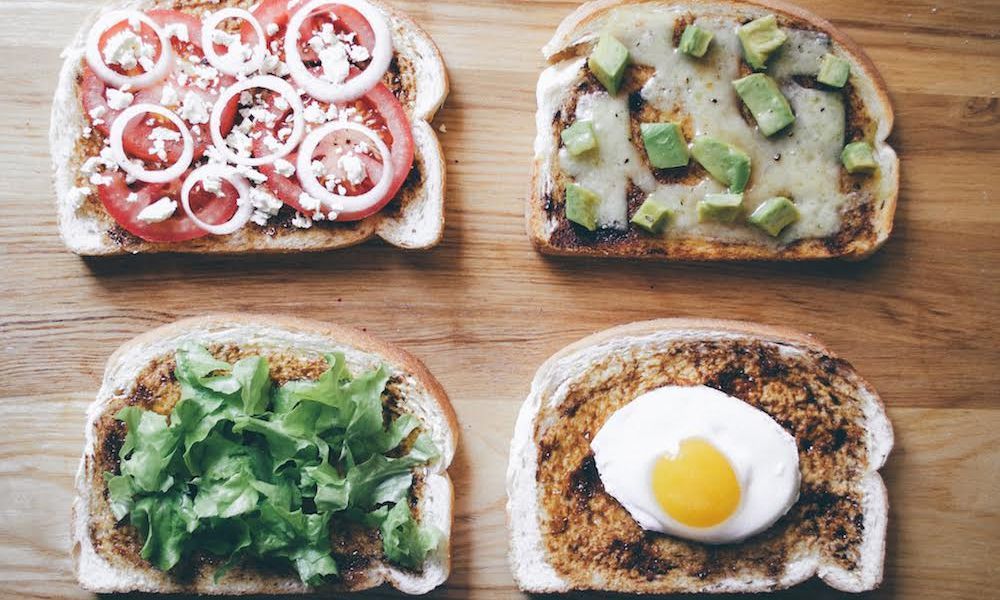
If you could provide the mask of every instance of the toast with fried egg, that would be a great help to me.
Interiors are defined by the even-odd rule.
[[[87,413],[85,448],[77,476],[71,535],[74,570],[82,588],[99,593],[145,592],[236,595],[253,594],[291,594],[364,590],[387,583],[408,594],[423,594],[444,582],[450,572],[450,537],[453,515],[453,488],[447,471],[457,446],[457,421],[445,391],[419,360],[402,350],[355,329],[278,316],[221,314],[180,321],[148,332],[123,345],[109,359],[100,391]],[[212,393],[206,388],[189,396],[191,382],[180,368],[182,353],[195,346],[211,353],[200,358],[226,370],[229,363],[260,358],[271,372],[262,389],[305,389],[322,382],[331,363],[343,368],[342,376],[357,378],[367,370],[378,369],[385,387],[372,390],[382,406],[368,407],[388,424],[405,417],[415,429],[387,454],[387,461],[397,460],[425,438],[436,450],[434,459],[413,468],[404,504],[419,527],[433,527],[439,535],[419,564],[400,565],[388,559],[380,532],[341,511],[331,517],[327,539],[319,538],[324,547],[320,558],[335,561],[335,572],[313,585],[304,582],[293,564],[280,557],[243,556],[234,562],[207,550],[227,536],[214,532],[197,542],[192,538],[182,545],[184,556],[167,571],[153,565],[165,555],[147,551],[154,542],[143,543],[135,518],[119,516],[113,481],[148,448],[132,440],[125,411],[141,410],[153,417],[136,428],[140,433],[166,415],[171,415],[171,428],[194,413],[178,406]],[[257,500],[253,511],[232,511],[225,516],[256,523],[271,496]],[[318,496],[285,518],[315,518],[322,507]],[[184,494],[202,493],[207,479],[227,468],[218,460]],[[220,422],[206,440],[232,438],[234,429]],[[165,510],[157,516],[160,530],[170,528],[170,513]],[[273,538],[257,539],[257,524],[252,543],[273,544]],[[263,493],[272,486],[260,481],[254,485]],[[138,496],[126,506],[139,506]],[[281,411],[276,403],[268,411]]]
[[[670,319],[626,325],[593,335],[558,352],[539,369],[517,420],[507,476],[508,514],[511,536],[510,562],[520,589],[540,593],[590,590],[641,593],[717,592],[763,592],[790,587],[817,575],[835,589],[858,592],[875,588],[882,581],[888,510],[887,493],[879,473],[893,445],[893,432],[877,393],[851,367],[809,336],[781,328],[725,321]],[[747,405],[744,410],[761,411],[795,440],[800,478],[797,498],[789,509],[767,529],[731,543],[706,543],[641,527],[631,511],[605,489],[602,463],[594,458],[611,417],[634,402],[677,386],[689,389],[713,388],[707,391]],[[733,417],[736,429],[751,425],[741,417]],[[642,447],[633,438],[631,448]],[[710,429],[704,439],[714,438]]]
[[[424,250],[436,246],[444,236],[446,169],[441,145],[431,123],[449,93],[449,80],[442,55],[430,36],[411,18],[387,2],[371,0],[389,23],[394,47],[394,57],[382,80],[384,84],[398,100],[410,121],[415,156],[405,181],[390,203],[375,214],[356,221],[324,221],[305,219],[289,203],[265,206],[264,220],[250,222],[234,233],[177,242],[148,241],[130,232],[115,220],[99,199],[98,189],[84,167],[100,153],[107,140],[97,130],[81,101],[88,32],[101,16],[118,9],[174,10],[199,18],[211,11],[233,8],[250,9],[262,4],[239,0],[144,0],[109,3],[89,19],[63,54],[65,58],[53,101],[49,136],[60,235],[67,248],[83,257],[161,252],[221,254],[310,252],[338,249],[360,244],[377,237],[393,246],[408,250]],[[289,7],[306,3],[290,2]]]
[[[526,204],[527,231],[534,244],[543,254],[683,260],[797,260],[831,258],[862,259],[872,254],[886,242],[892,231],[899,185],[898,158],[886,141],[893,128],[893,111],[883,79],[863,51],[832,24],[801,8],[772,0],[740,0],[699,3],[657,0],[598,0],[584,4],[565,19],[542,52],[550,65],[539,78],[532,182]],[[694,157],[666,163],[670,168],[653,168],[641,129],[646,123],[674,123],[686,144],[700,137],[714,137],[749,155],[751,173],[736,215],[707,220],[698,205],[712,195],[733,192]],[[772,79],[794,114],[794,123],[775,134],[758,124],[733,85],[756,70]],[[786,40],[764,66],[750,67],[737,28],[772,17]],[[629,53],[619,91],[610,94],[589,61],[603,36],[613,36],[616,50]],[[773,197],[790,199],[798,211],[797,223],[780,222],[780,234],[754,227],[751,215]],[[569,153],[564,133],[578,121],[593,121],[598,148],[576,156]],[[840,157],[846,144],[862,141],[871,146],[874,160],[867,175],[848,172]],[[568,189],[576,184],[589,189],[599,206],[587,220],[576,217],[567,208]],[[825,53],[850,69],[849,79],[838,88],[817,81]],[[691,25],[712,36],[699,57],[686,54],[678,48]],[[652,213],[642,209],[651,200]]]

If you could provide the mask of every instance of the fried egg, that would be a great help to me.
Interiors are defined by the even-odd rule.
[[[624,507],[643,529],[700,542],[718,544],[739,542],[769,528],[791,508],[798,498],[800,475],[796,440],[769,415],[741,400],[711,388],[669,386],[643,394],[613,414],[590,443],[600,477],[606,491]]]

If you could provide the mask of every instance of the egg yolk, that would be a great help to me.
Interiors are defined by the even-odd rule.
[[[726,521],[736,510],[741,500],[741,490],[736,474],[729,461],[714,445],[702,439],[692,438],[681,441],[676,456],[664,456],[658,459],[653,468],[652,483],[654,494],[661,507],[671,517],[683,525],[699,528],[711,527]]]

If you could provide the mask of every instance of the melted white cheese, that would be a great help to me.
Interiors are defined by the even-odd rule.
[[[701,60],[689,57],[672,48],[672,30],[680,14],[678,10],[622,7],[609,19],[608,30],[630,49],[632,64],[653,67],[656,73],[641,90],[642,98],[659,110],[690,117],[695,135],[710,135],[745,151],[752,159],[752,173],[744,204],[748,212],[770,197],[781,195],[794,199],[802,218],[782,233],[780,243],[806,237],[821,237],[834,234],[840,229],[840,210],[848,197],[840,192],[840,153],[844,144],[845,111],[841,94],[802,87],[790,79],[791,74],[815,74],[821,57],[829,48],[829,38],[818,33],[785,29],[789,36],[784,53],[771,64],[772,74],[780,74],[779,84],[797,116],[789,131],[767,138],[744,120],[731,82],[739,78],[741,49],[734,20],[712,17],[697,18],[695,24],[715,34],[710,50]],[[707,193],[724,191],[724,186],[708,177],[696,185],[657,183],[640,159],[632,142],[626,93],[614,97],[602,92],[580,96],[575,118],[594,120],[601,151],[595,156],[571,157],[563,150],[560,154],[561,168],[578,183],[601,196],[602,204],[598,217],[599,226],[622,229],[627,227],[627,191],[630,180],[675,212],[675,218],[665,235],[672,237],[694,237],[774,243],[767,236],[744,223],[724,224],[698,222],[696,204]]]

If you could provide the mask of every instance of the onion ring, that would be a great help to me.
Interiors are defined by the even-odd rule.
[[[328,103],[340,103],[357,99],[365,94],[381,81],[382,77],[388,69],[394,53],[392,35],[387,21],[379,9],[365,0],[312,0],[293,15],[288,24],[285,36],[286,60],[293,80],[312,97]],[[336,84],[321,79],[311,74],[304,65],[298,45],[301,26],[315,9],[327,5],[340,5],[354,8],[368,21],[375,35],[375,46],[371,53],[371,61],[368,67],[358,75],[342,83]]]
[[[297,160],[297,170],[298,178],[305,192],[325,204],[328,210],[353,213],[363,211],[384,198],[392,182],[394,175],[389,149],[379,136],[372,130],[354,122],[338,122],[329,123],[312,131],[303,142],[299,149]],[[311,169],[311,165],[315,151],[321,141],[333,132],[342,130],[353,131],[365,135],[374,145],[383,159],[383,167],[381,176],[375,187],[363,194],[352,196],[333,194],[322,185]]]
[[[269,75],[249,78],[239,82],[222,91],[215,104],[210,121],[210,130],[214,144],[230,163],[248,166],[259,166],[272,163],[292,152],[301,140],[305,126],[303,115],[304,106],[296,90],[287,81],[275,76]],[[226,106],[232,98],[245,91],[257,88],[269,89],[279,94],[287,100],[293,111],[293,132],[278,151],[265,157],[239,156],[230,149],[221,133],[221,118]]]
[[[229,235],[244,227],[250,220],[253,214],[254,208],[249,198],[250,186],[246,179],[231,166],[219,164],[207,164],[192,171],[185,181],[181,190],[181,205],[188,217],[201,229],[215,235]],[[212,225],[203,221],[195,214],[190,205],[190,194],[196,184],[208,177],[214,176],[226,180],[236,188],[238,195],[237,204],[238,210],[228,222],[218,225]]]
[[[194,146],[191,134],[186,125],[177,114],[159,105],[145,103],[131,106],[122,111],[111,126],[109,137],[112,156],[122,170],[136,179],[140,181],[151,183],[166,183],[177,179],[185,172],[192,162],[194,153]],[[157,114],[171,121],[177,128],[183,140],[184,148],[182,154],[172,166],[163,170],[154,171],[148,170],[129,159],[124,150],[123,139],[126,126],[136,116],[148,113]]]
[[[213,67],[221,72],[231,76],[246,75],[254,71],[259,70],[263,63],[266,50],[266,38],[263,28],[253,14],[245,10],[236,8],[226,8],[210,14],[202,21],[202,48],[205,56]],[[212,34],[221,22],[231,18],[240,19],[250,24],[257,35],[257,47],[248,61],[243,61],[239,68],[230,68],[231,63],[228,58],[232,52],[231,48],[225,57],[220,57],[215,50]]]
[[[86,60],[89,66],[101,80],[108,84],[118,88],[128,85],[133,89],[144,89],[157,83],[168,75],[174,60],[174,52],[169,39],[158,25],[149,17],[141,12],[133,10],[120,10],[107,13],[98,20],[91,30],[86,43]],[[110,68],[105,62],[99,46],[101,37],[111,27],[125,21],[137,21],[153,29],[159,40],[161,51],[153,69],[140,75],[132,76],[123,75]]]

